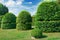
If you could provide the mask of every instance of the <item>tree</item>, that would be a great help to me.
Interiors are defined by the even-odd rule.
[[[0,2],[0,16],[6,14],[8,12],[8,8],[2,4]]]
[[[25,11],[23,11],[20,13],[19,14],[17,18],[17,29],[20,30],[24,30],[31,29],[31,26],[32,18],[29,12]]]
[[[0,2],[0,28],[1,26],[1,22],[3,15],[4,15],[8,12],[8,8],[2,4]]]

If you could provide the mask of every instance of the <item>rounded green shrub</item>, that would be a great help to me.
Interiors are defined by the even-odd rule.
[[[35,20],[34,24],[35,28],[43,29],[44,32],[60,32],[60,7],[58,3],[56,2],[42,2],[38,7],[37,12],[35,16]]]
[[[3,29],[11,29],[16,28],[16,16],[14,14],[10,13],[6,13],[2,18],[1,27]]]
[[[60,32],[60,21],[39,21],[35,22],[35,28],[38,28],[43,30],[43,32]]]
[[[38,29],[40,28],[36,28],[31,31],[31,35],[36,38],[42,38],[43,34],[42,35],[42,30]]]
[[[15,27],[19,30],[26,30],[31,29],[31,26],[32,18],[29,12],[25,11],[21,11],[23,12],[20,12],[17,18],[17,27]]]
[[[56,12],[60,11],[60,6],[55,2],[42,2],[38,7],[36,15],[36,20],[39,21],[49,21],[52,20],[50,19],[55,20],[55,16]],[[58,18],[58,20],[59,20],[59,19]]]
[[[0,3],[0,16],[5,14],[8,13],[8,8],[7,7]]]

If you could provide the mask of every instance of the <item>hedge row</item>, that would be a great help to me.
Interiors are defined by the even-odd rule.
[[[44,32],[60,32],[60,21],[38,21],[36,22],[35,23],[35,28],[43,29]]]

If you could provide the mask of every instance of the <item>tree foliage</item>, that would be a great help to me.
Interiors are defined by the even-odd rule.
[[[2,4],[0,2],[0,16],[6,14],[8,12],[8,8]]]

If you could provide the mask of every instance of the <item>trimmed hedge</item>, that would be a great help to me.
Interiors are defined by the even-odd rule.
[[[2,19],[1,26],[2,29],[11,29],[16,28],[16,16],[15,15],[11,13],[8,13],[4,15]]]
[[[60,32],[60,21],[37,21],[36,23],[35,21],[35,26],[36,28],[43,29],[44,32]]]
[[[31,31],[31,35],[36,38],[42,38],[43,34],[42,35],[42,30],[38,29],[40,28],[36,28]]]
[[[36,18],[35,20],[40,21],[48,21],[55,20],[55,17],[55,14],[60,11],[60,6],[55,2],[42,2],[38,7],[36,15],[35,19]],[[60,18],[58,19],[56,19],[57,20],[59,20]]]
[[[42,2],[38,7],[37,12],[35,16],[35,21],[34,25],[36,28],[43,29],[43,32],[60,32],[60,7],[58,3],[56,2]]]
[[[32,18],[29,12],[25,11],[21,11],[18,16],[17,19],[17,27],[15,27],[19,30],[26,30],[31,29],[31,26]]]
[[[56,12],[54,16],[51,20],[51,21],[55,20],[53,21],[59,21],[60,19],[60,11]]]

